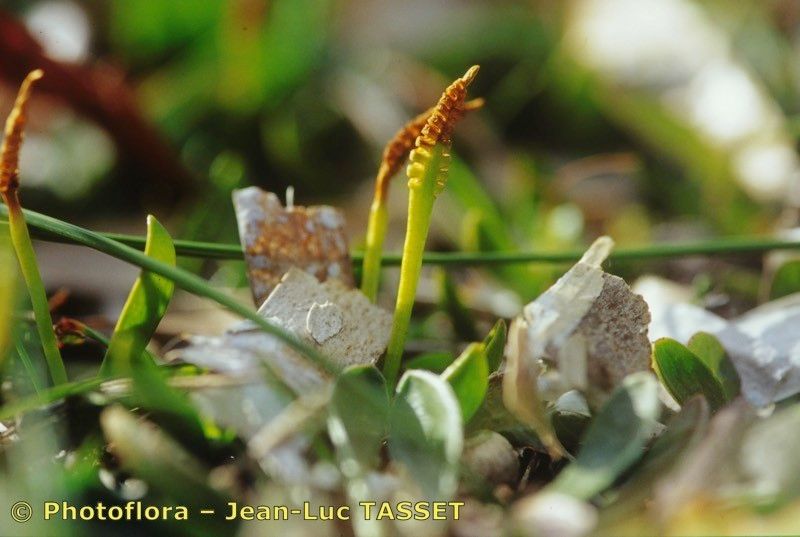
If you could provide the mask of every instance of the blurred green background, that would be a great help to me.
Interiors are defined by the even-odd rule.
[[[477,250],[556,249],[583,245],[599,233],[610,233],[621,245],[732,235],[771,233],[796,226],[800,196],[796,142],[800,84],[800,3],[793,1],[707,1],[669,0],[491,1],[244,0],[216,1],[156,0],[72,1],[6,1],[0,16],[0,103],[8,110],[14,89],[27,70],[43,65],[47,73],[33,105],[33,123],[22,155],[23,199],[26,206],[98,228],[141,231],[142,214],[152,211],[167,221],[176,238],[237,241],[230,191],[251,183],[280,193],[293,184],[298,204],[323,202],[342,206],[347,212],[353,245],[362,244],[372,182],[383,145],[407,119],[434,103],[444,86],[475,62],[483,66],[470,94],[487,98],[485,109],[468,117],[456,132],[451,184],[437,206],[431,248]],[[510,267],[501,273],[506,283],[528,299],[553,279],[551,270]],[[402,177],[392,186],[393,222],[388,249],[401,246],[406,195]]]

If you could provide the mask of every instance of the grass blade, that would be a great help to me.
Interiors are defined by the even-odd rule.
[[[770,251],[783,251],[800,250],[800,241],[777,239],[770,237],[743,236],[739,237],[725,237],[712,240],[677,243],[664,243],[617,249],[608,257],[612,261],[635,261],[703,255],[707,256],[759,254]],[[523,252],[425,252],[422,264],[448,266],[482,266],[513,264],[561,264],[574,263],[582,257],[585,249],[554,252],[533,251]],[[243,259],[243,253],[240,245],[231,243],[213,243],[198,241],[174,240],[177,256],[200,257],[211,259]],[[30,210],[22,209],[33,238],[47,241],[88,246],[51,224],[60,221]],[[98,235],[135,249],[143,250],[146,237],[127,234],[94,232]],[[381,257],[381,266],[399,266],[403,257],[399,252],[386,252]],[[355,251],[350,253],[354,264],[363,263],[364,252]],[[0,204],[0,217],[8,218],[8,208]]]

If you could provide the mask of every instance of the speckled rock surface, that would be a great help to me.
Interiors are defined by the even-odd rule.
[[[528,334],[524,360],[544,363],[547,382],[543,387],[542,396],[552,400],[570,389],[582,390],[593,407],[598,405],[628,374],[649,369],[651,348],[647,329],[650,322],[650,316],[647,305],[642,297],[633,293],[623,279],[604,272],[599,266],[611,252],[614,243],[607,237],[601,237],[587,251],[583,258],[543,294],[524,308],[522,317]]]
[[[241,243],[244,251],[250,283],[256,305],[261,305],[289,269],[295,267],[315,276],[320,282],[335,277],[351,288],[354,282],[347,238],[344,229],[344,215],[337,209],[330,206],[299,206],[283,207],[277,196],[255,187],[234,191],[233,198]]]

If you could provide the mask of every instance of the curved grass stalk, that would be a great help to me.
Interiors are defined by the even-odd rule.
[[[19,179],[18,175],[19,153],[22,144],[24,128],[27,121],[27,105],[33,83],[43,76],[41,69],[30,73],[23,82],[5,126],[5,135],[0,153],[0,192],[8,210],[9,232],[28,291],[45,359],[54,385],[67,382],[67,376],[54,331],[46,294],[18,195]]]
[[[458,79],[446,89],[416,140],[414,149],[410,155],[410,163],[407,170],[409,193],[407,231],[404,244],[397,298],[392,329],[383,369],[388,386],[394,386],[399,371],[402,354],[415,298],[434,201],[446,184],[449,161],[450,137],[455,124],[462,114],[467,88],[477,74],[478,66],[472,66],[464,76]]]
[[[738,255],[787,250],[800,250],[800,241],[753,236],[744,236],[678,243],[665,243],[617,249],[608,258],[613,261],[634,261],[704,255]],[[557,252],[425,252],[422,265],[456,266],[470,266],[537,263],[548,264],[574,263],[580,259],[586,249],[571,249]],[[176,254],[182,256],[227,260],[242,260],[243,254],[240,245],[231,243],[217,243],[183,240],[175,240]],[[42,214],[26,209],[22,209],[31,235],[35,239],[66,244],[83,245],[50,225],[51,221],[63,222],[50,217],[45,221]],[[145,242],[144,236],[114,233],[94,232],[99,235],[138,250],[143,250]],[[383,253],[380,259],[381,266],[399,266],[403,255],[397,252]],[[354,263],[362,263],[365,252],[355,251],[350,254]],[[8,208],[0,204],[0,217],[8,217]],[[0,225],[8,222],[0,220]]]

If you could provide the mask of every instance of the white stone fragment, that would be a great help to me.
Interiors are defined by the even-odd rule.
[[[259,314],[313,346],[337,366],[375,363],[386,348],[391,328],[391,314],[370,302],[360,291],[348,288],[338,280],[328,280],[321,283],[313,276],[299,269],[293,268],[288,272],[259,309]],[[233,327],[220,337],[192,337],[189,346],[172,352],[171,356],[202,366],[229,373],[262,375],[265,362],[287,384],[300,393],[317,389],[328,380],[329,376],[283,342],[257,328],[252,322],[244,321]]]

